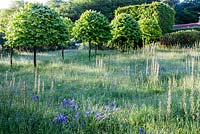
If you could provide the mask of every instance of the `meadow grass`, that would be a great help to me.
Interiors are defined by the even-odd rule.
[[[14,66],[10,69],[8,56],[2,56],[0,62],[0,133],[5,134],[17,133],[22,134],[30,133],[39,134],[45,133],[46,134],[79,133],[94,134],[98,133],[129,134],[170,134],[196,134],[200,133],[200,129],[199,125],[200,121],[200,86],[199,82],[200,66],[200,51],[197,49],[162,49],[150,47],[140,50],[136,50],[129,53],[120,53],[113,50],[99,51],[97,55],[92,57],[91,61],[88,60],[88,52],[84,50],[65,50],[65,61],[62,60],[60,51],[39,53],[37,58],[38,64],[37,69],[33,69],[33,55],[30,53],[19,53],[14,55]]]

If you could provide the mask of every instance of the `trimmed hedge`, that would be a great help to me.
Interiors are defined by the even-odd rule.
[[[161,39],[161,45],[163,45],[169,47],[175,46],[184,47],[192,47],[196,45],[194,44],[199,44],[200,42],[200,31],[194,30],[181,30],[183,31],[179,31],[171,33],[164,35]]]
[[[141,19],[139,22],[140,29],[142,33],[142,36],[143,44],[146,45],[152,42],[158,41],[162,35],[162,31],[158,23],[157,22],[157,21],[150,19]]]
[[[121,7],[115,10],[115,14],[116,16],[122,13],[130,14],[131,15],[138,21],[145,18],[148,19],[153,19],[158,22],[159,25],[161,29],[163,34],[171,32],[174,22],[175,11],[170,7],[167,5],[163,3],[158,2],[154,2],[150,4],[134,5],[129,6]]]

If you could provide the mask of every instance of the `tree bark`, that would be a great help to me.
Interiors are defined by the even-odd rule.
[[[34,66],[36,69],[36,46],[34,46]]]
[[[62,45],[62,59],[64,62],[64,47]]]
[[[13,56],[13,49],[14,48],[10,47],[10,65],[12,68],[13,62],[12,58]]]
[[[91,41],[89,41],[89,62],[91,58]]]

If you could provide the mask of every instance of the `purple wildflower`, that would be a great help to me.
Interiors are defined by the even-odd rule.
[[[109,101],[109,105],[112,107],[115,107],[115,103],[113,101]]]
[[[86,117],[89,116],[90,112],[88,111],[85,112]]]
[[[74,107],[77,111],[78,108],[78,105],[76,104],[75,103]]]
[[[78,111],[75,116],[76,118],[80,117],[80,113]]]
[[[38,95],[34,95],[33,97],[32,95],[32,99],[36,101],[40,100],[39,99],[39,96]]]
[[[77,110],[78,109],[78,105],[75,101],[74,99],[65,99],[61,102],[61,106],[66,107],[71,107],[76,109]]]
[[[143,131],[141,127],[139,130],[139,134],[143,134]]]
[[[63,107],[67,105],[67,100],[65,98],[61,103],[61,104]]]
[[[104,119],[108,117],[108,115],[106,114],[101,114],[103,115],[99,115],[99,116],[95,118],[100,119]]]
[[[104,119],[108,117],[108,115],[106,114],[102,114],[97,111],[95,114],[95,118],[98,119]]]
[[[61,112],[58,116],[54,117],[53,122],[56,123],[60,124],[63,123],[67,122],[69,118],[67,115],[65,117]]]
[[[101,116],[100,115],[100,113],[98,111],[95,113],[95,117]]]

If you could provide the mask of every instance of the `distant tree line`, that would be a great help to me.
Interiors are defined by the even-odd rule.
[[[65,0],[49,0],[48,5],[49,6],[57,11],[61,15],[65,17],[68,17],[73,21],[77,20],[84,11],[89,10],[89,9],[98,11],[105,15],[108,19],[110,21],[113,19],[114,15],[114,10],[115,10],[119,7],[142,4],[146,3],[148,4],[156,1],[165,3],[174,8],[176,12],[175,21],[176,24],[183,23],[188,23],[197,22],[198,20],[198,14],[200,11],[200,1],[198,0],[184,0],[184,1],[180,3],[180,0]]]

